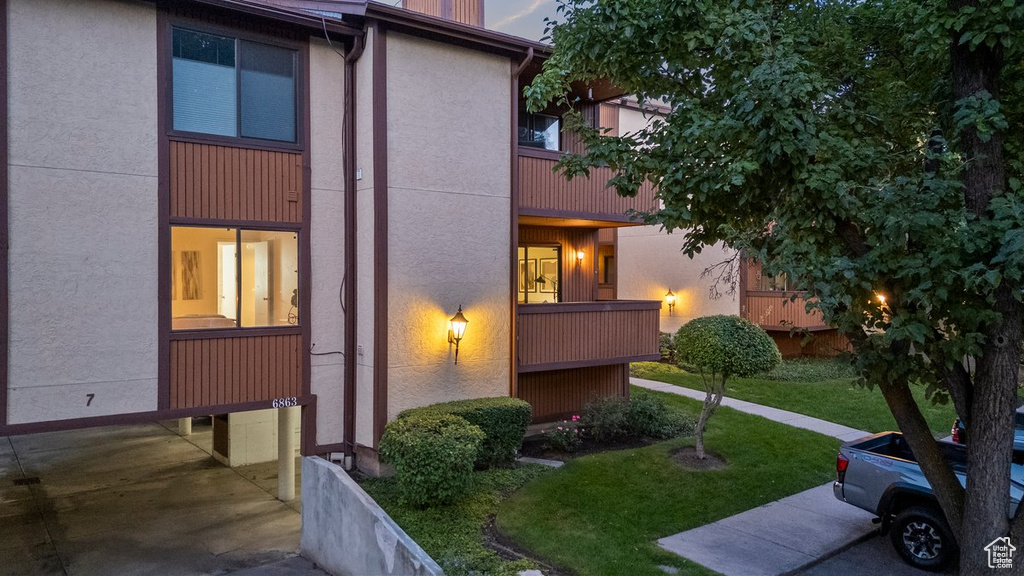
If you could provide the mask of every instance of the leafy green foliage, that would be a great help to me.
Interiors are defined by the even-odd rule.
[[[677,362],[673,335],[671,333],[661,332],[659,336],[659,347],[662,361],[671,363],[673,364]]]
[[[665,439],[693,434],[695,424],[693,419],[676,412],[670,411],[661,396],[644,390],[634,390],[630,396],[626,418],[626,427],[630,434],[634,436],[656,439]]]
[[[675,339],[677,354],[680,359],[714,375],[720,375],[723,379],[733,376],[749,376],[774,369],[781,361],[781,354],[771,337],[762,329],[744,318],[728,315],[717,315],[694,319],[680,328]]]
[[[627,419],[629,404],[625,398],[617,397],[604,397],[587,403],[584,407],[581,423],[585,428],[588,435],[598,442],[605,442],[624,437],[628,434]]]
[[[388,424],[379,444],[381,457],[395,466],[397,484],[402,502],[409,506],[422,507],[451,503],[467,492],[470,488],[473,475],[473,463],[477,456],[478,447],[484,438],[484,433],[476,426],[457,416],[449,414],[416,416],[397,419]]]
[[[514,461],[522,444],[526,429],[532,419],[532,409],[530,404],[520,399],[507,397],[492,397],[440,403],[404,411],[398,415],[398,419],[428,415],[454,414],[479,427],[486,435],[479,447],[476,463],[476,467],[483,468],[499,464],[508,464]]]
[[[364,478],[360,484],[374,499],[442,568],[448,576],[492,575],[497,576],[515,576],[521,571],[538,568],[529,560],[506,560],[484,545],[482,535],[483,527],[497,510],[500,503],[516,490],[528,482],[549,473],[552,469],[538,465],[518,465],[511,468],[497,468],[475,472],[471,489],[464,497],[451,505],[426,508],[411,507],[402,503],[402,493],[396,478]]]
[[[550,448],[565,453],[570,453],[575,452],[579,449],[583,442],[582,435],[583,431],[579,416],[574,415],[571,419],[558,423],[544,433],[546,445]]]

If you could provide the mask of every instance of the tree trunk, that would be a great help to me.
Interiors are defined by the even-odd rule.
[[[715,410],[722,402],[724,395],[726,377],[722,376],[721,384],[717,382],[714,374],[711,375],[710,384],[702,375],[706,394],[698,421],[695,430],[695,451],[698,458],[702,460],[706,458],[704,446],[704,434],[707,422],[713,414]]]
[[[984,354],[978,358],[972,393],[970,419],[967,423],[968,441],[967,486],[961,547],[960,570],[967,575],[991,573],[984,547],[994,540],[1010,533],[1008,513],[1014,415],[1016,404],[1016,369],[1019,359],[1021,328],[1020,307],[1010,286],[1003,285],[996,290],[995,310],[1002,315],[1001,321],[987,328]],[[966,123],[959,134],[965,160],[963,177],[966,207],[979,218],[987,218],[992,198],[1006,187],[1002,134],[996,131],[986,141],[973,123]],[[959,33],[954,33],[951,43],[952,86],[954,99],[958,101],[985,92],[997,100],[1000,94],[999,83],[1003,56],[1000,47],[990,48],[984,43],[973,49],[959,41]],[[949,0],[949,8],[956,13],[967,6],[981,11],[979,0]],[[1017,561],[1015,573],[1024,569],[1024,561]]]

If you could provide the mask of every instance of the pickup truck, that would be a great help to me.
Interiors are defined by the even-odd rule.
[[[897,432],[884,432],[842,444],[836,461],[837,479],[834,486],[835,498],[878,515],[883,534],[888,531],[893,546],[904,561],[918,568],[934,571],[942,569],[958,556],[956,542],[930,486],[902,435]],[[944,439],[937,441],[944,456],[951,464],[962,485],[966,483],[966,454],[964,445]],[[1011,503],[1009,513],[1014,515],[1024,493],[1024,454],[1015,451],[1011,471]]]

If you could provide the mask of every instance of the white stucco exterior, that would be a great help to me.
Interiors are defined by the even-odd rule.
[[[344,411],[344,354],[344,329],[345,315],[341,302],[345,270],[344,263],[345,235],[344,206],[343,136],[344,58],[323,40],[310,38],[310,87],[311,229],[311,310],[307,317],[311,323],[311,343],[314,353],[311,357],[311,392],[316,395],[318,401],[316,440],[321,446],[344,441],[343,417]]]
[[[388,419],[407,408],[456,399],[508,395],[510,387],[509,349],[510,337],[509,275],[510,247],[510,59],[392,33],[388,38],[388,80],[389,226]],[[469,323],[457,366],[446,339],[449,321],[461,304]]]
[[[55,0],[9,0],[9,232],[10,322],[8,423],[14,424],[156,410],[157,406],[157,128],[156,11],[152,4],[123,1],[70,2]]]

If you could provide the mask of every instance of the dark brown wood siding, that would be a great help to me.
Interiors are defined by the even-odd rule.
[[[437,17],[442,17],[442,0],[403,0],[403,8],[429,15]]]
[[[256,150],[178,141],[172,141],[169,148],[170,160],[170,216],[183,218],[257,221],[291,223],[302,223],[303,168],[301,153]]]
[[[518,336],[517,351],[519,371],[525,372],[643,360],[655,360],[659,358],[659,321],[660,301],[608,301],[604,302],[519,305],[518,310],[517,332]]]
[[[596,300],[596,271],[597,233],[596,229],[519,226],[519,242],[520,246],[535,244],[556,244],[562,247],[562,262],[561,297],[563,302],[582,302]],[[582,249],[584,253],[584,259],[578,262],[576,252]]]
[[[820,313],[816,310],[809,313],[805,310],[806,303],[801,296],[797,296],[796,300],[790,300],[793,293],[752,293],[748,291],[746,298],[746,312],[744,316],[752,322],[767,329],[812,328],[823,328],[827,327],[822,321]]]
[[[570,417],[574,414],[579,414],[587,403],[604,397],[628,395],[628,364],[613,365],[520,374],[518,378],[518,397],[530,403],[533,409],[533,422],[549,422]]]
[[[623,221],[628,210],[648,211],[655,207],[654,187],[648,182],[643,185],[636,196],[631,198],[622,197],[605,184],[615,175],[611,168],[592,168],[589,177],[578,177],[569,181],[560,173],[552,172],[557,159],[531,156],[531,151],[521,151],[518,161],[519,173],[519,200],[521,213],[533,215],[556,215],[567,218],[583,218],[614,221]]]
[[[437,17],[448,19],[473,26],[484,27],[484,0],[403,0],[402,8]]]
[[[170,343],[170,409],[270,401],[277,398],[302,396],[302,362],[300,334],[175,340]]]

